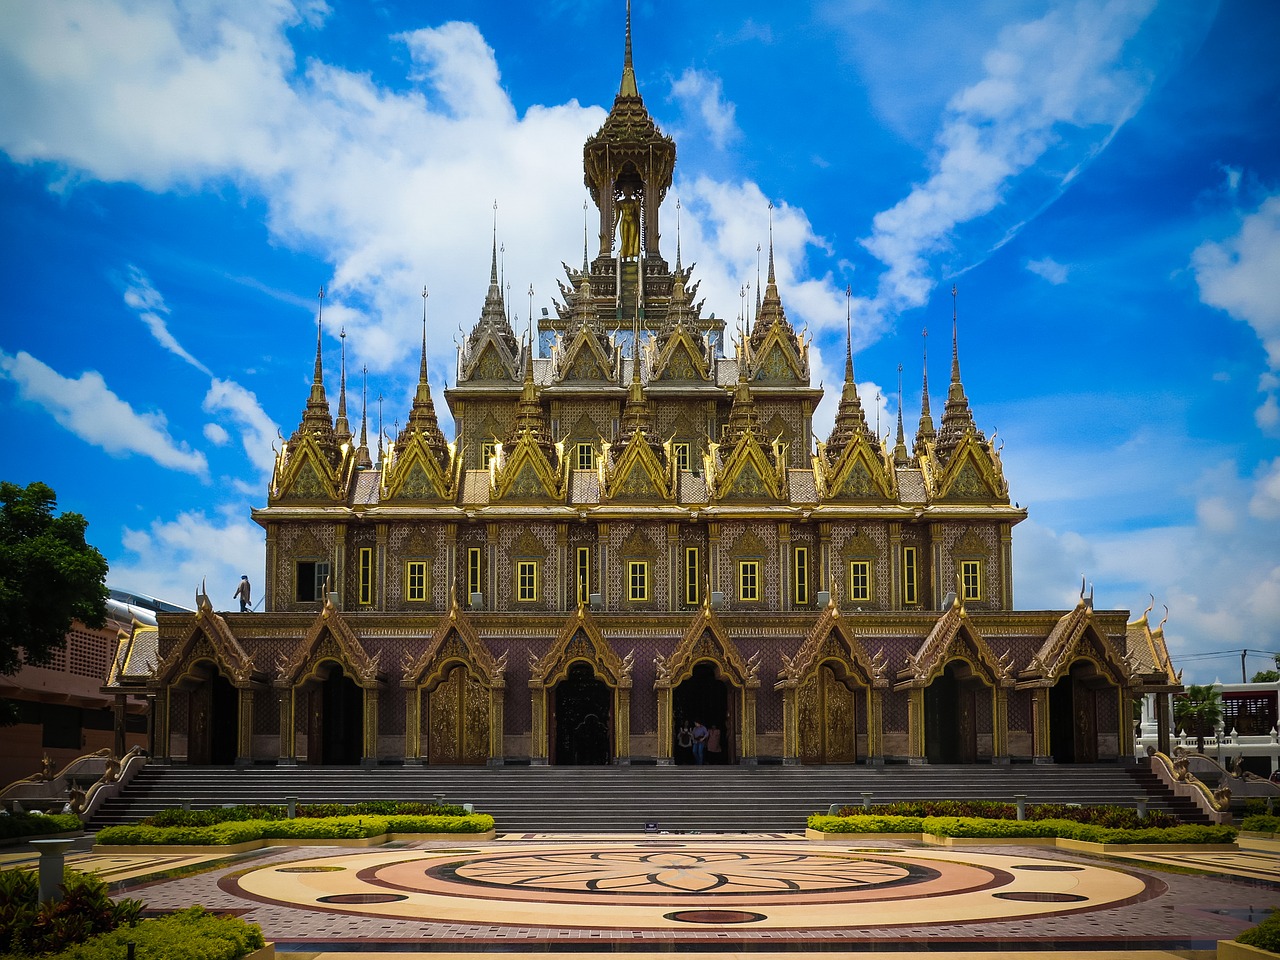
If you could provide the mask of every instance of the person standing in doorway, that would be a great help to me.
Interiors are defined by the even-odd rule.
[[[700,719],[695,721],[692,731],[694,761],[695,765],[703,765],[705,761],[705,752],[709,731]]]
[[[722,751],[722,736],[720,727],[713,723],[709,728],[706,746],[706,750],[708,755],[707,762],[713,764],[718,764],[723,762]]]
[[[240,604],[240,612],[250,612],[252,608],[251,601],[251,586],[247,575],[242,575],[241,580],[236,589],[232,599],[238,599]]]

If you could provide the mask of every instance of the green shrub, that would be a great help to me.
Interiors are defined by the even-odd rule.
[[[491,815],[473,814],[458,816],[344,816],[271,820],[233,820],[205,826],[154,826],[145,824],[106,827],[97,834],[97,842],[106,846],[180,845],[229,845],[259,839],[271,840],[346,839],[368,838],[391,832],[402,833],[482,833],[493,829],[494,821]]]
[[[1280,954],[1280,911],[1274,911],[1257,926],[1245,931],[1236,937],[1236,941],[1248,945]]]
[[[486,814],[465,814],[454,816],[412,815],[398,815],[387,818],[389,833],[483,833],[494,829],[494,818]]]
[[[128,941],[136,944],[135,960],[168,960],[175,957],[184,960],[237,960],[262,947],[265,941],[258,926],[230,916],[214,916],[198,906],[184,911],[145,921],[130,929],[119,929],[43,960],[118,960],[126,955]]]
[[[143,906],[140,901],[128,899],[114,901],[108,896],[106,884],[94,876],[69,869],[64,872],[62,900],[39,903],[39,884],[34,874],[23,870],[0,872],[0,951],[11,951],[18,956],[47,954],[84,941],[93,936],[137,923]]]
[[[257,839],[262,836],[261,821],[222,822],[211,826],[192,826],[155,827],[142,825],[122,825],[103,828],[96,836],[96,843],[104,845],[231,845]]]
[[[73,814],[62,814],[50,815],[23,813],[22,814],[0,815],[0,839],[7,839],[19,837],[78,831],[82,830],[83,826],[79,818]]]
[[[251,804],[195,810],[176,808],[162,811],[141,821],[142,825],[159,827],[208,826],[227,822],[258,821],[282,821],[288,819],[286,805],[273,805]],[[395,815],[418,816],[465,816],[465,809],[458,805],[412,802],[385,801],[369,801],[348,805],[334,803],[322,804],[297,804],[295,809],[296,819],[319,819],[348,816],[390,816]]]
[[[993,801],[981,801],[936,800],[932,801],[903,801],[864,808],[858,805],[846,806],[839,809],[839,816],[873,815],[884,816],[944,817],[977,818],[997,820],[1017,820],[1016,804]],[[1083,806],[1059,804],[1030,804],[1025,807],[1026,820],[1063,819],[1115,828],[1170,827],[1181,823],[1177,817],[1157,811],[1150,811],[1146,818],[1140,818],[1135,808],[1112,805]]]
[[[1280,833],[1280,816],[1260,814],[1247,816],[1242,820],[1241,829],[1247,831],[1263,833]]]
[[[324,818],[303,818],[288,820],[256,822],[261,831],[261,836],[266,839],[355,839],[376,836],[387,832],[387,821],[385,817],[367,816],[335,816]]]
[[[919,833],[960,838],[1022,838],[1053,837],[1100,843],[1123,844],[1197,844],[1230,843],[1237,837],[1233,827],[1186,824],[1172,827],[1113,828],[1063,819],[1027,820],[1023,821],[969,817],[850,816],[845,817],[814,814],[807,821],[811,829],[829,833]]]

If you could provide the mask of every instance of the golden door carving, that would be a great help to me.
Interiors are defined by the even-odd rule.
[[[829,665],[824,664],[800,686],[797,696],[800,758],[802,763],[851,763],[857,760],[856,737],[856,694],[840,679]]]
[[[427,726],[427,755],[429,763],[442,765],[483,764],[488,759],[489,707],[487,690],[469,674],[463,665],[454,666],[428,695]]]

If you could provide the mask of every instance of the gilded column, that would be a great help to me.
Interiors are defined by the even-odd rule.
[[[153,709],[154,739],[154,751],[164,763],[168,763],[171,758],[170,727],[170,707],[171,699],[169,686],[165,686],[156,693]]]
[[[420,764],[422,752],[421,733],[421,688],[415,683],[411,686],[405,686],[404,690],[406,717],[405,722],[405,737],[404,756],[406,764]]]
[[[113,698],[112,706],[113,712],[113,755],[119,759],[126,751],[126,733],[127,695],[117,694]]]
[[[1000,526],[1001,544],[1001,559],[1002,567],[1001,572],[1003,588],[1001,610],[1014,610],[1012,558],[1012,525],[1003,522]]]
[[[673,764],[672,751],[672,717],[671,690],[669,686],[657,687],[657,765],[662,766],[668,766]]]
[[[870,687],[867,692],[868,710],[868,752],[867,761],[868,765],[884,765],[883,736],[883,691],[876,687]]]
[[[287,681],[285,686],[279,688],[280,726],[279,732],[280,740],[278,764],[284,766],[292,766],[297,764],[295,723],[296,705],[296,689]]]
[[[902,597],[902,524],[898,522],[889,522],[888,527],[890,586],[890,609],[899,610],[903,608]]]
[[[334,557],[333,578],[329,589],[338,595],[338,605],[340,609],[346,609],[347,605],[345,568],[347,548],[346,523],[339,522],[335,524],[334,537]]]
[[[818,524],[821,582],[821,590],[830,592],[831,587],[831,572],[830,557],[831,535],[831,523],[825,521]]]
[[[568,552],[567,524],[563,522],[556,524],[556,550],[558,558],[557,569],[559,574],[555,579],[554,609],[561,611],[573,608],[576,604],[577,595],[576,586],[576,563],[570,563]],[[566,596],[566,588],[571,582],[574,586],[572,599]],[[564,575],[567,571],[571,572],[570,576]],[[567,607],[566,602],[571,600],[572,600]]]
[[[1041,764],[1053,763],[1050,733],[1050,711],[1049,707],[1050,689],[1045,687],[1032,690],[1033,752],[1033,762]]]
[[[679,524],[671,521],[667,526],[668,537],[667,562],[668,573],[667,580],[667,610],[673,612],[678,610],[684,599],[683,588],[683,560],[680,549],[679,540]]]
[[[927,764],[925,735],[924,712],[925,691],[923,687],[911,687],[908,692],[908,730],[909,748],[908,763],[913,764]]]
[[[800,765],[798,730],[798,687],[794,685],[783,688],[783,765]]]
[[[361,765],[371,767],[377,765],[378,759],[378,711],[379,691],[376,686],[365,687],[363,693],[363,743]]]
[[[238,737],[237,754],[235,762],[237,766],[247,766],[252,764],[252,745],[254,712],[253,708],[254,690],[252,686],[247,685],[237,688],[238,704]]]
[[[264,611],[272,611],[276,609],[275,585],[278,574],[278,523],[271,522],[266,525],[265,553],[266,565],[266,582],[264,586]]]
[[[531,740],[529,752],[531,765],[547,765],[549,760],[548,753],[547,709],[547,691],[545,687],[537,686],[532,689],[532,721]]]
[[[621,687],[616,690],[615,704],[615,736],[614,761],[615,765],[629,765],[631,760],[630,729],[630,687]]]
[[[997,682],[993,690],[993,764],[1006,764],[1010,762],[1008,747],[1008,688]]]
[[[387,593],[386,586],[387,549],[389,526],[386,522],[378,522],[375,527],[376,536],[375,567],[374,575],[376,594],[376,610],[385,611]]]
[[[1169,692],[1157,692],[1156,700],[1157,750],[1168,756],[1171,752],[1170,709]]]
[[[756,689],[752,687],[744,688],[742,698],[743,705],[740,737],[739,741],[742,745],[742,753],[740,757],[740,763],[744,765],[755,765],[757,761],[756,730]]]
[[[486,582],[488,589],[489,595],[485,608],[491,612],[508,608],[506,602],[499,597],[497,569],[497,548],[500,528],[498,524],[490,522],[486,524],[485,561],[487,572]]]
[[[505,688],[501,686],[490,687],[489,693],[490,741],[488,765],[501,767],[504,763],[505,750],[504,735],[504,696]]]
[[[713,521],[707,523],[708,551],[708,566],[709,592],[721,591],[720,580],[720,523]]]
[[[1134,727],[1132,715],[1133,698],[1130,689],[1122,685],[1117,687],[1118,703],[1118,758],[1122,761],[1133,762],[1136,753]]]
[[[793,610],[795,597],[792,581],[792,566],[790,554],[791,542],[791,528],[789,523],[782,522],[777,525],[777,538],[778,544],[777,561],[779,565],[780,600],[778,610]]]

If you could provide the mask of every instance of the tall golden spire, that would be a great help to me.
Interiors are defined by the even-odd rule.
[[[925,454],[927,449],[926,444],[935,441],[937,436],[934,423],[931,415],[927,371],[927,327],[922,331],[923,349],[922,367],[923,373],[922,378],[921,413],[916,435],[913,446],[913,456],[918,459]]]
[[[851,347],[851,285],[846,286],[846,359],[844,383],[835,421],[826,446],[826,455],[830,463],[835,464],[847,446],[861,433],[873,449],[878,452],[880,448],[879,440],[868,426],[857,389]]]
[[[363,380],[363,392],[360,439],[356,452],[356,458],[357,468],[366,469],[372,466],[367,440],[368,387],[367,364],[362,368]]]
[[[980,440],[984,439],[976,427],[961,380],[958,353],[958,334],[957,287],[953,284],[952,292],[953,302],[953,327],[951,379],[936,446],[940,462],[946,463],[966,433],[973,432]]]
[[[304,434],[312,434],[330,454],[336,457],[337,447],[333,423],[323,381],[322,336],[323,326],[322,309],[325,292],[323,286],[318,293],[316,355],[313,376],[313,381],[299,427],[293,436],[295,440]]]
[[[447,454],[447,443],[439,426],[430,389],[427,356],[427,310],[428,288],[424,285],[422,292],[423,303],[422,338],[419,380],[407,422],[398,440],[406,440],[414,433],[419,433],[430,450],[442,461]]]
[[[624,60],[623,72],[618,95],[620,97],[640,97],[633,67],[632,54],[631,11],[631,2],[627,0]]]
[[[346,405],[345,341],[346,337],[344,326],[340,330],[341,352],[340,383],[340,392],[337,417],[335,427],[335,435],[340,443],[347,443],[352,436],[347,416]]]

